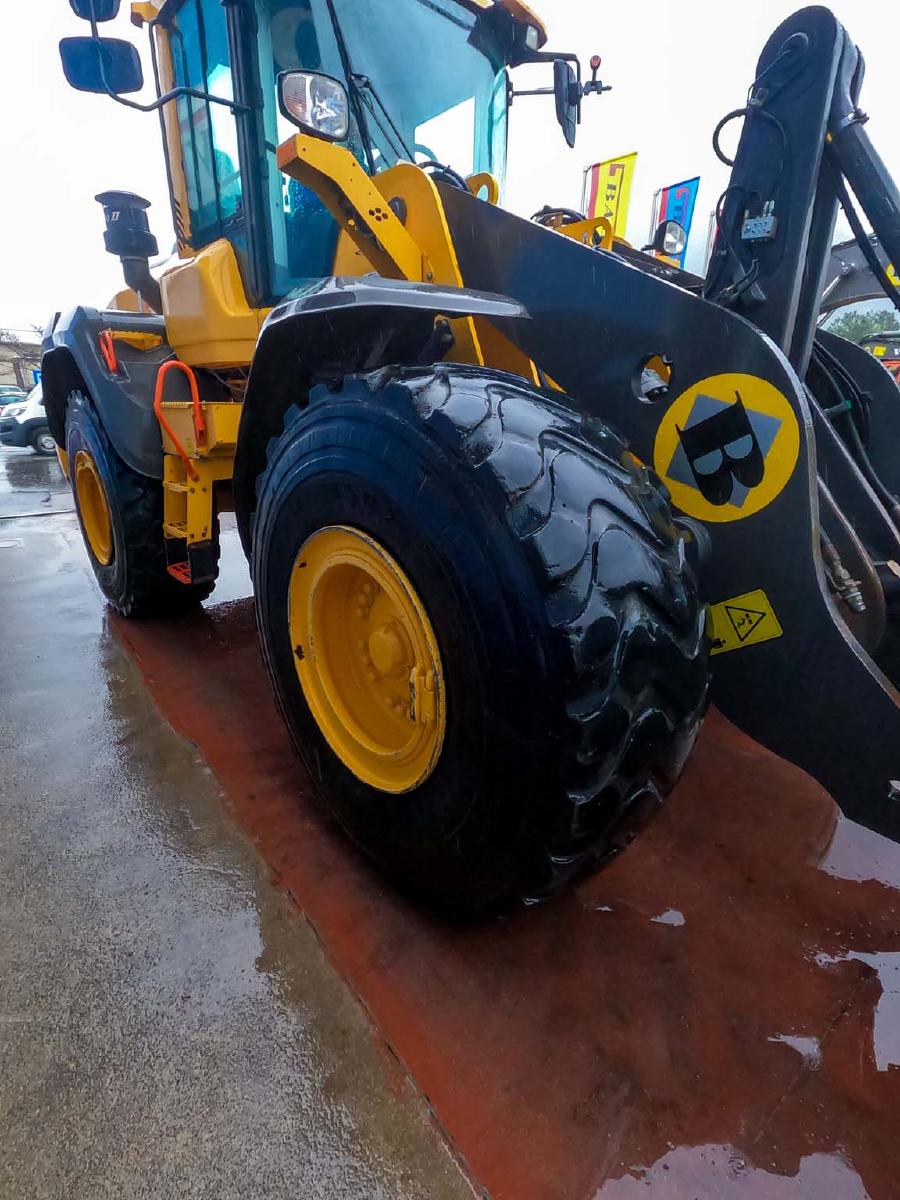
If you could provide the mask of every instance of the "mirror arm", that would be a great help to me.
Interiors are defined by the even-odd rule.
[[[513,69],[518,66],[563,60],[575,64],[579,96],[585,92],[581,82],[581,65],[578,56],[573,53],[561,52],[557,53],[544,51],[529,51],[516,58],[515,62],[510,64]],[[548,95],[555,95],[555,88],[544,88],[517,90],[509,78],[507,95],[510,106],[515,98],[523,96]]]
[[[563,52],[529,51],[518,57],[514,63],[510,64],[513,68],[523,65],[560,60],[574,63],[580,95],[585,97],[591,94],[599,95],[612,89],[612,85],[605,85],[597,77],[599,67],[592,72],[592,78],[589,82],[582,84],[581,63],[577,54]],[[539,89],[523,91],[515,90],[511,84],[509,96],[511,100],[517,96],[553,94],[554,89]]]
[[[573,53],[561,52],[529,51],[517,57],[514,63],[510,64],[513,68],[524,65],[562,60],[574,64],[576,69],[576,77],[580,86],[581,82],[581,65],[578,56]]]
[[[109,86],[104,74],[103,81],[107,95],[121,105],[140,112],[151,112],[159,110],[163,105],[184,96],[200,99],[207,102],[225,105],[234,113],[248,113],[252,110],[247,106],[195,89],[187,87],[175,88],[147,104],[125,99],[113,91]],[[90,23],[92,37],[97,41],[102,41],[96,22],[93,18]],[[158,70],[156,61],[155,48],[153,48],[152,55],[155,78],[158,86]],[[102,56],[100,59],[101,71],[103,70]],[[149,23],[150,27],[156,24],[155,20]],[[153,46],[153,40],[151,35],[151,46]]]
[[[107,94],[118,103],[141,112],[151,112],[156,111],[166,104],[183,96],[195,98],[211,103],[222,104],[236,114],[245,114],[251,111],[249,107],[224,98],[189,87],[177,87],[159,97],[155,101],[145,104],[125,99],[113,92],[107,87]]]

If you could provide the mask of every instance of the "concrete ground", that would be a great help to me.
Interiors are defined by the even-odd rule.
[[[55,461],[4,449],[0,454],[0,514],[38,513],[0,521],[0,1196],[5,1200],[91,1200],[95,1197],[312,1198],[460,1198],[472,1194],[436,1131],[426,1103],[373,1028],[358,1000],[328,962],[316,933],[270,878],[258,855],[227,814],[220,787],[194,746],[171,730],[111,626],[87,567],[67,488]],[[233,591],[246,580],[238,557],[231,556]]]
[[[165,624],[125,622],[104,613],[70,514],[0,521],[0,792],[0,1196],[465,1196],[460,1161],[481,1195],[503,1200],[896,1200],[900,1161],[900,848],[844,820],[822,788],[711,713],[684,778],[660,818],[615,864],[556,902],[477,928],[445,928],[403,904],[330,825],[290,748],[259,659],[247,577],[231,530],[225,536],[223,580],[202,613]],[[22,513],[53,509],[52,468],[6,460],[6,476],[33,489],[12,498]]]

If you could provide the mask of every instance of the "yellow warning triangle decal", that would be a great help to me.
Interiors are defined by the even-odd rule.
[[[767,612],[725,604],[725,611],[740,642],[744,642],[765,617]]]
[[[740,649],[782,637],[783,631],[768,597],[761,588],[750,592],[727,599],[711,606],[712,643],[710,652],[714,655]]]

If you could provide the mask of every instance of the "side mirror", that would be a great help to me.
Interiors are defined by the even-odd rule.
[[[555,59],[554,64],[554,88],[557,118],[569,148],[575,147],[577,128],[580,119],[581,99],[582,91],[572,64],[562,59]]]
[[[667,220],[660,223],[657,228],[652,242],[643,247],[643,251],[654,251],[670,258],[679,258],[686,248],[689,235],[681,224],[673,220]]]
[[[281,113],[301,130],[329,141],[342,141],[347,137],[349,130],[349,101],[346,89],[338,80],[324,74],[301,71],[286,71],[279,75],[277,81],[279,105]]]
[[[82,19],[99,23],[110,21],[117,16],[120,5],[120,0],[70,0],[70,5],[76,16]]]
[[[116,95],[139,91],[143,86],[143,75],[140,58],[136,49],[131,43],[118,39],[82,37],[63,38],[59,45],[64,74],[69,85],[78,90],[104,94],[112,93]]]

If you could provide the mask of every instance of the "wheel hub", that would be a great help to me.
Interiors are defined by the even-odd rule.
[[[75,492],[85,537],[97,562],[104,566],[109,565],[113,556],[113,539],[109,507],[104,486],[95,461],[89,452],[82,449],[77,452],[74,467]]]
[[[335,526],[316,531],[303,545],[292,569],[289,602],[289,624],[297,671],[307,704],[332,750],[359,779],[383,792],[402,793],[421,785],[436,767],[445,736],[446,710],[440,655],[431,622],[409,578],[387,550],[367,534],[351,527]]]
[[[412,663],[411,649],[399,623],[393,620],[382,624],[369,635],[368,652],[374,668],[380,675],[397,677],[407,674]]]

